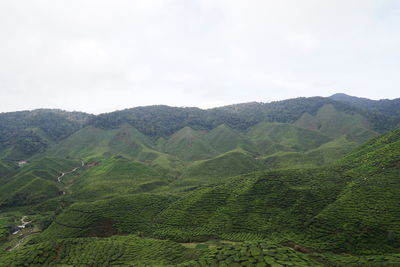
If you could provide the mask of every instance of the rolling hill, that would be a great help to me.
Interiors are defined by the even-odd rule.
[[[398,190],[397,181],[400,174],[398,163],[399,156],[400,131],[398,130],[373,140],[330,167],[265,171],[236,177],[224,182],[200,188],[185,194],[179,199],[168,204],[164,201],[165,206],[149,219],[139,216],[151,227],[144,231],[147,235],[179,240],[201,240],[213,237],[241,240],[248,235],[260,238],[275,237],[277,233],[292,235],[298,231],[310,233],[310,237],[318,236],[319,243],[326,238],[326,243],[313,245],[326,249],[332,244],[344,251],[357,251],[363,248],[358,236],[368,232],[369,239],[365,235],[364,240],[371,249],[388,249],[392,246],[397,246],[400,221],[398,210]],[[57,220],[60,222],[71,221],[72,229],[90,229],[90,226],[82,226],[80,222],[89,223],[89,219],[84,219],[85,210],[90,211],[88,215],[91,219],[97,212],[92,203],[72,207]],[[105,208],[121,214],[123,219],[119,221],[116,215],[110,216],[121,233],[134,233],[138,228],[131,230],[128,215],[123,209],[128,208],[128,200],[112,203],[115,199],[103,200],[102,215]],[[66,232],[66,230],[54,230],[55,226],[63,228],[64,224],[55,224],[44,232],[43,236]],[[137,206],[152,206],[151,202]],[[382,236],[382,231],[393,233]],[[125,227],[119,228],[119,223],[124,223]],[[158,197],[156,193],[148,197]],[[71,212],[82,219],[77,219]],[[372,231],[373,227],[380,230]]]
[[[56,110],[35,110],[0,114],[0,264],[20,266],[130,266],[400,266],[400,194],[399,190],[400,164],[400,134],[396,100],[373,101],[339,94],[331,97],[298,98],[268,103],[246,103],[210,109],[182,108],[163,106],[140,107],[97,115]]]

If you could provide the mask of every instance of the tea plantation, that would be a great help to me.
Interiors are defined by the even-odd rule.
[[[13,125],[13,119],[4,120],[12,131],[25,131],[14,143],[11,135],[0,139],[0,266],[266,266],[271,267],[294,266],[400,266],[400,129],[382,132],[396,127],[395,118],[330,100],[313,98],[279,102],[266,106],[256,103],[242,104],[206,111],[188,108],[173,108],[162,106],[146,107],[95,116],[85,116],[81,114],[55,113],[63,118],[59,127],[48,132],[35,120]]]

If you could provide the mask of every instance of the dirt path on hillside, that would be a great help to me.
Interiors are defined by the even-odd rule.
[[[63,172],[61,175],[57,177],[57,181],[60,182],[61,182],[61,179],[67,174],[68,174],[72,173],[76,171],[80,168],[84,167],[85,165],[84,161],[81,161],[81,167],[77,167],[72,170],[68,172]]]
[[[68,172],[65,172],[61,173],[61,175],[57,177],[57,180],[60,184],[61,182],[61,180],[65,175],[76,172],[79,169],[85,166],[85,163],[82,159],[81,162],[81,166],[79,167],[77,167]],[[62,191],[62,194],[64,195],[67,193],[64,191]]]

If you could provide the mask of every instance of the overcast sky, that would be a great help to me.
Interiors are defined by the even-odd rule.
[[[163,104],[178,106],[196,106],[205,108],[243,102],[256,101],[266,102],[302,96],[327,96],[339,92],[376,99],[400,97],[400,0],[233,0],[122,0],[3,0],[0,5],[0,112],[41,108],[58,108],[98,113],[142,105]]]

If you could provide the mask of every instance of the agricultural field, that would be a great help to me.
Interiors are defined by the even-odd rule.
[[[0,140],[0,266],[295,266],[400,266],[400,132],[396,118],[326,98],[302,98],[270,104],[250,103],[210,110],[156,106],[119,111],[98,116],[47,110],[17,114],[0,114],[0,125],[7,125],[8,132]],[[47,116],[58,125],[43,123]]]

